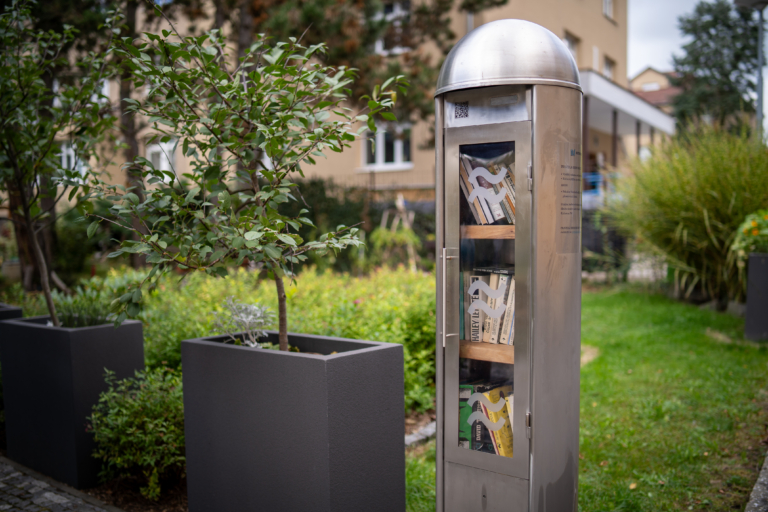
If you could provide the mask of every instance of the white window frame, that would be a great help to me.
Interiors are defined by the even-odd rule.
[[[607,56],[604,56],[603,63],[603,76],[612,81],[614,80],[615,71],[616,65],[616,61]]]
[[[59,155],[60,165],[62,169],[71,170],[76,170],[83,178],[88,169],[87,164],[78,158],[71,143],[65,142],[60,144],[59,149]],[[67,160],[69,157],[69,163]]]
[[[367,172],[403,171],[413,169],[413,133],[411,123],[403,123],[394,125],[395,130],[394,149],[395,162],[385,162],[385,135],[388,127],[394,126],[392,124],[378,127],[374,138],[375,144],[375,149],[374,153],[375,163],[368,163],[368,150],[369,136],[362,140],[363,147],[362,156],[362,171]],[[403,139],[397,136],[401,134],[405,130],[411,130],[410,144],[411,148],[410,161],[403,161],[404,152]]]
[[[603,14],[610,19],[613,20],[614,18],[613,11],[614,13],[614,4],[613,0],[603,0]]]
[[[403,2],[397,0],[392,2],[393,10],[391,13],[385,14],[383,11],[374,16],[374,20],[379,21],[384,19],[390,23],[398,30],[400,26],[401,20],[405,18],[410,14],[410,10],[402,8]],[[398,46],[390,49],[385,49],[384,44],[384,39],[380,38],[374,44],[374,50],[377,55],[387,56],[398,55],[411,50],[411,48]]]
[[[157,170],[169,172],[176,174],[174,169],[175,167],[175,160],[174,147],[177,142],[173,139],[167,142],[158,142],[146,145],[145,152],[145,158],[150,161]],[[160,167],[156,166],[152,159],[152,153],[158,153]],[[170,181],[170,179],[166,177],[166,181]]]

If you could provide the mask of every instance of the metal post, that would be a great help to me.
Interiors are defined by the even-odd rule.
[[[636,123],[636,153],[638,157],[639,157],[641,149],[641,121],[637,120]]]
[[[614,168],[618,166],[618,112],[615,108],[613,111],[612,130],[612,159],[611,163]]]
[[[593,171],[590,166],[589,151],[589,138],[590,134],[589,129],[589,97],[584,94],[583,100],[582,123],[582,173],[589,173]]]
[[[759,18],[758,45],[758,82],[757,86],[758,90],[757,105],[757,130],[758,138],[762,143],[763,137],[763,65],[763,11],[764,7],[758,8]]]

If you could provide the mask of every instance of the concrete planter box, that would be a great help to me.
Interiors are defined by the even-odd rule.
[[[22,309],[19,307],[8,305],[9,304],[0,303],[0,321],[5,320],[18,318],[22,318]]]
[[[389,512],[405,510],[403,351],[401,345],[290,333],[288,341],[302,353],[265,350],[223,343],[225,336],[182,341],[187,471],[189,507],[191,512],[245,511],[318,512],[344,511]],[[269,341],[277,343],[277,333],[269,332]]]
[[[85,488],[96,485],[100,463],[91,456],[95,446],[91,433],[86,433],[86,421],[101,393],[107,389],[104,379],[105,368],[114,371],[117,378],[133,377],[135,370],[144,369],[142,324],[136,321],[125,321],[117,330],[112,324],[80,328],[58,328],[46,325],[48,316],[4,321],[0,343],[0,363],[2,367],[8,457],[39,472],[77,488]]]
[[[749,257],[747,282],[747,302],[745,324],[745,338],[757,341],[768,341],[768,254],[751,253]]]

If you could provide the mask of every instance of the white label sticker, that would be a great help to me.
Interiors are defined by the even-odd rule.
[[[512,105],[517,104],[519,100],[519,94],[514,94],[514,95],[491,98],[490,104],[493,106]]]

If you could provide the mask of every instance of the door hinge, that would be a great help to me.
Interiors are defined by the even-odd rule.
[[[527,179],[527,183],[528,191],[532,191],[533,187],[532,170],[532,166],[529,162],[527,169],[528,176]]]
[[[532,438],[532,417],[531,412],[527,412],[525,421],[527,438],[530,439]]]

